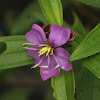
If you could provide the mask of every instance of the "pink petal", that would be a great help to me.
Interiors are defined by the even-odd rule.
[[[51,27],[49,37],[49,41],[51,45],[55,47],[60,46],[66,43],[70,36],[71,30],[68,28],[63,28],[61,27],[57,24],[53,24]]]
[[[39,64],[39,68],[40,67],[48,66],[48,57],[44,56],[46,55],[42,55],[39,57],[35,58],[35,64],[38,64],[41,60],[43,61]]]
[[[27,52],[28,56],[30,56],[34,58],[38,58],[40,56],[38,54],[39,50],[30,50],[30,48]],[[33,48],[39,49],[39,47],[35,46],[30,47]]]
[[[56,48],[54,52],[55,57],[56,55],[56,59],[57,59],[60,66],[63,70],[68,71],[72,69],[72,66],[68,61],[70,54],[64,49],[60,47],[58,48]]]
[[[47,57],[44,55],[42,55],[43,59],[40,65],[39,64],[40,68],[42,66],[48,66],[48,57]]]
[[[57,63],[55,59],[52,55],[48,55],[50,56],[50,61],[48,67],[49,68],[40,68],[40,73],[43,80],[47,80],[49,78],[53,76],[56,76],[54,77],[58,76],[59,72],[60,72],[60,68],[53,69],[57,66]],[[39,66],[42,66],[40,65],[45,66],[48,64],[48,57],[45,56],[42,62]]]
[[[57,63],[53,55],[50,55],[50,62],[49,67],[53,69],[57,66]]]
[[[43,81],[44,79],[44,81],[48,79],[53,76],[56,76],[54,77],[58,76],[59,72],[60,74],[60,68],[55,69],[49,68],[40,68],[40,74],[42,78]]]
[[[42,55],[42,56],[40,56],[40,59],[38,58],[38,60],[41,60],[42,57],[43,56],[43,60],[42,60],[42,63],[39,65],[41,67],[41,66],[47,66],[50,67],[50,69],[54,69],[57,66],[57,63],[55,59],[52,55],[49,55],[50,58],[49,65],[48,65],[48,57],[46,57],[46,55]],[[38,61],[38,62],[40,62]]]
[[[60,68],[56,68],[55,70],[54,68],[53,75],[55,77],[57,77],[58,76],[60,72]]]
[[[26,33],[25,37],[28,41],[33,43],[36,44],[45,44],[46,42],[46,38],[45,34],[43,30],[39,25],[35,24],[32,26],[31,32],[30,30],[28,33]]]

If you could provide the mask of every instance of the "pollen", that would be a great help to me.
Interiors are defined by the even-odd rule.
[[[50,55],[48,54],[53,55],[53,52],[54,48],[51,48],[53,47],[47,44],[39,44],[39,47],[42,47],[43,46],[43,48],[41,48],[39,52],[38,51],[39,56],[44,55],[42,54],[46,54],[46,56]]]

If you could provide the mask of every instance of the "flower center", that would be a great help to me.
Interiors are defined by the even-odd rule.
[[[43,49],[42,47],[38,53],[39,55],[40,56],[46,53],[46,56],[48,56],[50,52],[50,55],[53,55],[53,52],[54,48],[51,48],[53,47],[47,44],[39,44],[39,47],[43,46]]]

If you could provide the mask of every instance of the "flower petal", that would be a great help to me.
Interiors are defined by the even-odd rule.
[[[57,65],[57,63],[55,59],[52,55],[49,55],[49,59],[50,59],[49,61],[47,56],[46,58],[46,55],[42,55],[42,56],[39,57],[41,58],[37,58],[36,61],[39,62],[43,56],[43,59],[40,65],[39,64],[40,68],[42,66],[47,66],[51,69],[54,69]]]
[[[61,27],[57,24],[53,24],[50,29],[49,40],[50,44],[55,47],[60,46],[66,43],[70,36],[71,32],[72,31],[68,28],[63,28]]]
[[[56,68],[58,69],[54,69],[53,74],[54,77],[57,77],[58,76],[60,72],[60,68]]]
[[[39,50],[31,50],[29,49],[27,52],[28,56],[30,56],[34,58],[38,58],[40,56],[38,54]],[[36,46],[32,46],[31,48],[38,49],[40,48]]]
[[[44,56],[46,55],[41,55],[43,56],[43,59],[40,65],[38,66],[41,67],[48,66],[48,57]]]
[[[33,43],[36,44],[45,44],[46,42],[46,36],[43,30],[39,25],[35,24],[32,26],[31,32],[30,30],[28,33],[26,33],[25,37],[28,41]]]
[[[70,71],[72,68],[72,67],[71,63],[67,63],[65,67],[64,63],[61,67],[60,65],[61,69],[62,69],[66,71]]]
[[[49,67],[53,69],[57,66],[58,63],[56,61],[53,55],[50,55],[50,60]]]
[[[56,59],[57,59],[60,66],[63,70],[68,71],[72,69],[72,65],[68,62],[69,56],[70,58],[70,54],[64,49],[60,47],[58,48],[56,48],[54,52],[55,57],[56,55]]]
[[[40,73],[43,80],[47,80],[49,78],[53,76],[56,76],[54,77],[58,76],[59,72],[60,72],[60,68],[54,69],[57,65],[57,63],[54,57],[55,56],[49,55],[49,57],[50,61],[48,59],[49,58],[45,56],[42,62],[39,66],[41,67],[41,65],[44,66],[48,65],[48,67],[49,68],[40,68]],[[49,64],[48,64],[48,60],[49,62]]]
[[[46,55],[42,55],[36,58],[35,59],[35,65],[38,65],[39,67],[43,68],[47,68],[54,69],[54,68],[57,64],[55,61],[53,64],[51,61],[52,65],[51,66],[49,59],[51,59],[46,56]],[[31,67],[34,68],[34,67],[35,66]],[[37,66],[36,66],[36,67],[37,67]]]
[[[59,72],[60,72],[60,68],[55,69],[49,68],[40,68],[40,74],[42,78],[43,81],[44,79],[44,81],[53,76],[56,76],[54,77],[58,76]]]

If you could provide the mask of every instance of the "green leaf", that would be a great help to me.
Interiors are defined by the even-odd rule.
[[[58,100],[74,100],[74,94],[75,90],[74,87],[75,89],[74,84],[74,75],[73,70],[66,72],[68,71],[65,71],[61,70],[60,74],[56,77],[52,77],[52,81],[51,79],[53,90],[54,88],[54,97]]]
[[[100,33],[99,35],[100,31],[100,24],[98,24],[91,32],[90,31],[88,35],[76,49],[72,54],[70,58],[70,61],[72,61],[84,58],[95,54],[100,52]]]
[[[95,7],[99,7],[100,9],[100,0],[77,0],[88,5],[95,6]]]
[[[81,61],[83,65],[87,68],[95,75],[100,78],[100,62],[99,61],[100,57],[100,53],[98,53],[96,54],[91,56],[83,59],[79,61],[78,59],[78,63],[79,62]],[[81,42],[81,40],[82,42],[84,38],[80,37],[76,37],[74,41],[72,43],[72,48],[70,48],[74,51]]]
[[[25,36],[9,36],[5,37],[0,37],[0,41],[4,41],[2,42],[6,43],[7,47],[5,52],[3,52],[0,56],[0,69],[11,68],[25,65],[30,64],[32,64],[34,62],[33,58],[29,57],[27,54],[27,50],[23,49],[22,46],[23,43],[27,42],[25,38]],[[1,52],[3,50],[1,49],[0,49]]]
[[[96,54],[92,56],[86,58],[82,60],[82,62],[84,65],[86,67],[94,74],[99,78],[100,78],[100,53]]]
[[[62,26],[63,20],[62,7],[60,0],[38,0],[42,10],[45,15],[49,21],[51,25],[52,24],[57,23],[61,26]]]
[[[94,74],[99,78],[100,78],[100,60],[99,62],[100,57],[100,53],[93,55],[89,57],[79,60],[77,60],[77,63],[80,62]],[[80,43],[83,39],[84,38],[76,38],[74,42],[72,44],[73,46],[72,47],[73,52],[75,49]]]
[[[100,98],[100,79],[99,79],[90,72],[88,70],[84,69],[85,70],[81,70],[81,74],[80,75],[76,81],[77,81],[77,85],[76,88],[77,86],[76,91],[76,100],[99,100]]]

